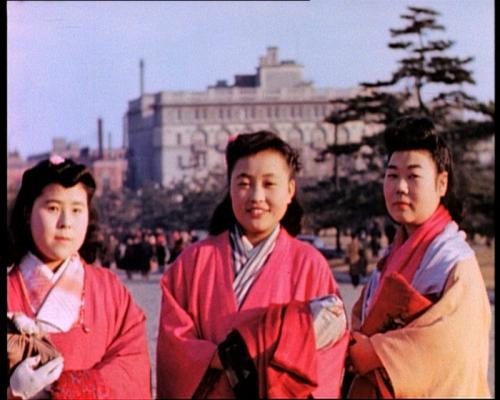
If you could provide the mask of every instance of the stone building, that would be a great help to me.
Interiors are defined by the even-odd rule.
[[[111,144],[107,148],[103,146],[102,129],[102,120],[98,119],[98,149],[91,149],[87,147],[80,147],[77,142],[67,142],[65,138],[55,137],[52,141],[52,149],[48,152],[29,155],[26,160],[22,159],[18,152],[13,152],[8,154],[7,163],[7,184],[10,200],[19,189],[24,171],[55,154],[65,158],[70,158],[89,167],[93,174],[96,181],[96,196],[100,196],[104,191],[119,191],[123,188],[126,177],[128,163],[126,157],[126,149],[122,148],[111,148]]]
[[[202,178],[214,169],[224,167],[224,152],[229,136],[238,133],[246,133],[264,129],[274,131],[300,151],[303,164],[302,177],[320,178],[332,174],[332,158],[320,163],[315,161],[319,150],[334,142],[333,126],[322,122],[333,108],[329,101],[337,97],[346,97],[354,94],[359,88],[343,89],[316,89],[312,82],[304,80],[304,67],[292,60],[279,61],[277,47],[269,47],[265,56],[261,57],[255,75],[235,75],[232,86],[222,79],[202,92],[172,91],[163,91],[153,94],[143,94],[130,102],[124,118],[124,136],[128,151],[130,187],[138,188],[149,181],[167,186],[176,181],[195,177]],[[369,134],[368,127],[357,121],[340,128],[338,134],[338,144],[359,141],[363,135]]]

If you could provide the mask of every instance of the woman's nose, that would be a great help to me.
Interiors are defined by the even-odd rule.
[[[254,201],[258,202],[259,201],[263,201],[265,197],[264,190],[262,186],[260,185],[254,185],[251,192],[251,200]]]
[[[63,228],[64,227],[70,227],[71,225],[71,218],[69,213],[65,211],[62,211],[59,217],[59,227]]]
[[[404,179],[399,179],[396,185],[396,187],[397,193],[401,193],[405,194],[408,193],[408,185],[406,180]]]

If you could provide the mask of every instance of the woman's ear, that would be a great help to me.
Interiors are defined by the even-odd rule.
[[[448,185],[448,172],[446,171],[442,171],[444,172],[439,173],[437,177],[437,188],[438,192],[441,197],[444,197],[447,191]]]
[[[295,179],[290,179],[288,183],[288,191],[289,197],[288,195],[288,200],[287,204],[290,204],[292,199],[295,194],[296,188],[296,183]]]

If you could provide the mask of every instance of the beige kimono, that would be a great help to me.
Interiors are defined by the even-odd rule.
[[[371,339],[374,349],[384,366],[390,378],[396,398],[410,398],[491,397],[487,380],[489,333],[491,322],[491,311],[483,279],[476,258],[470,257],[456,263],[448,276],[442,297],[422,315],[403,328],[373,335]],[[353,315],[353,321],[359,320],[359,315]]]

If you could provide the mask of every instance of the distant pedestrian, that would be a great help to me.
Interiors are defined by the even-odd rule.
[[[138,271],[138,256],[137,251],[136,240],[134,236],[130,234],[126,240],[125,249],[123,257],[121,261],[122,268],[124,269],[129,280],[133,279],[133,272]]]
[[[115,249],[117,244],[116,239],[111,233],[105,232],[99,232],[97,257],[100,263],[100,265],[106,268],[110,268],[113,261],[114,261],[114,257]]]
[[[156,244],[156,251],[158,263],[158,269],[160,273],[163,273],[166,265],[169,260],[170,256],[170,252],[168,248],[168,245],[166,240],[166,236],[162,233],[158,234]]]
[[[114,261],[117,268],[118,269],[123,270],[125,269],[123,263],[124,258],[126,249],[126,243],[122,240],[116,245],[114,253]]]
[[[381,238],[381,232],[377,223],[378,222],[373,222],[372,228],[370,230],[370,245],[372,256],[372,257],[376,259],[378,258],[381,246],[380,242]]]
[[[138,235],[134,244],[136,253],[138,270],[140,271],[141,275],[145,280],[149,279],[149,275],[151,270],[151,263],[153,256],[153,248],[149,240],[149,236],[146,232]]]
[[[362,252],[361,243],[359,239],[357,234],[353,231],[351,234],[351,240],[348,246],[347,251],[347,260],[349,268],[349,273],[351,280],[351,282],[354,287],[358,287],[360,280],[360,276],[362,273],[362,260],[361,256]]]

